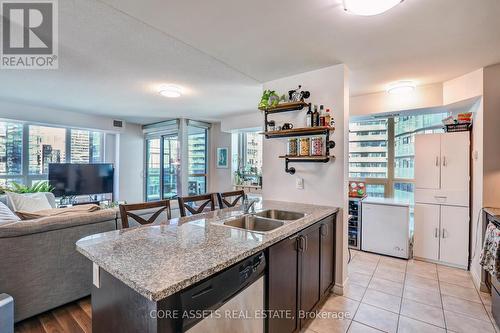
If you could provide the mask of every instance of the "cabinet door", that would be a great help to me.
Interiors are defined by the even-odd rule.
[[[416,204],[414,210],[414,256],[427,259],[435,260],[439,260],[439,233],[440,205],[421,204]]]
[[[441,189],[446,190],[461,191],[468,192],[469,188],[469,170],[470,162],[469,158],[470,154],[470,149],[469,132],[460,132],[458,133],[450,133],[442,134],[441,141]]]
[[[441,206],[441,230],[440,253],[440,260],[447,263],[461,266],[465,268],[468,264],[469,234],[469,209],[465,207]]]
[[[427,189],[440,189],[440,138],[441,134],[422,134],[420,135],[416,135],[415,144],[415,178],[416,188]]]
[[[300,310],[308,312],[311,311],[318,302],[320,298],[320,229],[321,223],[317,223],[302,232],[299,240],[300,264]]]
[[[289,311],[292,315],[288,317],[284,316],[281,318],[270,317],[268,321],[268,332],[286,333],[290,333],[298,330],[298,319],[297,312],[298,302],[297,298],[298,278],[298,265],[297,236],[286,239],[268,248],[268,272],[267,276],[268,280],[268,309],[272,311]]]
[[[321,251],[320,274],[320,294],[321,296],[328,292],[330,288],[334,281],[334,274],[335,252],[335,220],[336,216],[334,215],[327,218],[321,222],[322,224],[320,228],[321,236]]]

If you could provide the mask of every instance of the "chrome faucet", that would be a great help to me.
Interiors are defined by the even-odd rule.
[[[253,199],[251,200],[247,197],[249,196],[245,194],[245,195],[243,198],[242,207],[242,211],[246,214],[250,213],[250,210],[252,210],[252,213],[255,213],[255,209],[254,207],[255,203],[259,201],[258,199]]]

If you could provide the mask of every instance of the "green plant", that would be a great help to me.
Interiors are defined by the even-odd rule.
[[[13,182],[9,185],[4,187],[1,187],[0,190],[2,192],[12,192],[22,194],[30,193],[47,192],[52,192],[54,189],[54,187],[50,185],[48,181],[40,181],[30,186],[25,185],[17,183],[18,182]]]

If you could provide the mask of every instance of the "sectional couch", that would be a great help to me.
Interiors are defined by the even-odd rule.
[[[117,211],[113,209],[106,209],[95,212],[83,213],[71,218],[60,216],[46,217],[33,220],[14,222],[0,225],[0,293],[7,293],[14,298],[16,322],[86,296],[90,295],[91,291],[92,268],[90,262],[76,251],[75,244],[78,240],[86,236],[117,229]],[[55,199],[52,194],[46,193],[52,207],[55,208]],[[8,205],[4,196],[0,196],[0,200]]]

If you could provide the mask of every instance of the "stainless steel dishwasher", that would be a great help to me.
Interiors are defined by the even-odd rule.
[[[262,316],[264,308],[264,272],[266,264],[264,253],[260,252],[190,288],[180,294],[182,317],[182,331],[191,333],[206,332],[231,333],[235,332],[244,333],[255,333],[264,332],[264,321]]]

